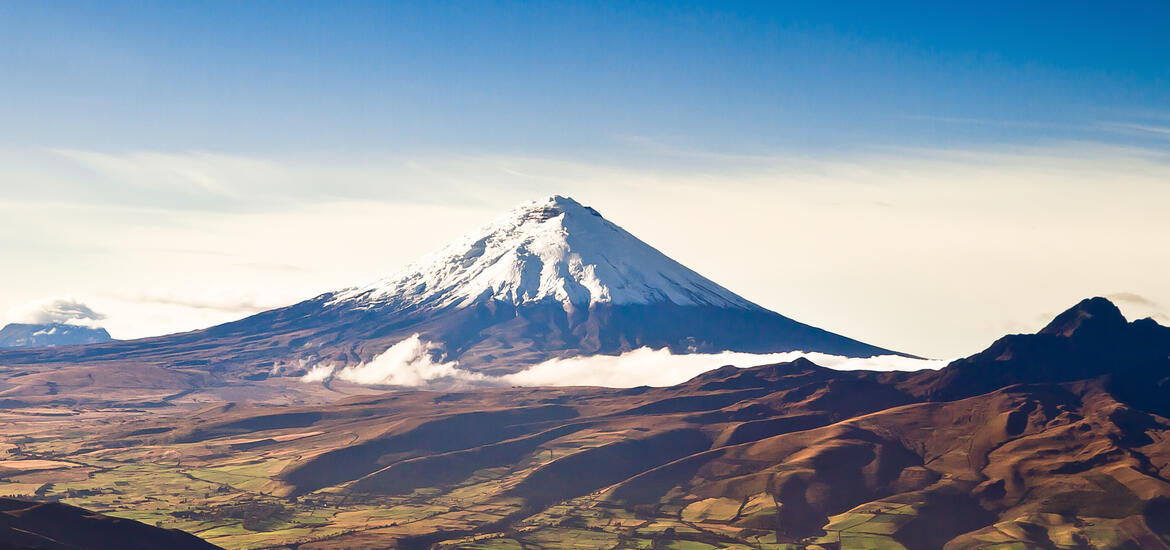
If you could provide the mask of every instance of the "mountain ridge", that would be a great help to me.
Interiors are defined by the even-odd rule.
[[[109,342],[114,340],[104,328],[83,326],[64,323],[46,323],[42,324],[28,323],[11,323],[0,328],[0,348],[26,348],[68,346]]]
[[[1043,382],[1060,382],[1109,376],[1113,388],[1134,399],[1143,400],[1148,393],[1142,386],[1149,384],[1154,389],[1170,384],[1162,371],[1170,360],[1170,328],[1160,325],[1148,318],[1128,321],[1114,304],[1105,298],[1096,297],[1083,300],[1057,316],[1036,334],[1016,334],[1004,336],[983,351],[951,363],[941,371],[916,375],[914,384],[920,384],[918,391],[935,399],[952,399],[974,395],[1010,385]],[[1155,408],[1170,415],[1170,406]]]
[[[671,387],[495,388],[453,392],[404,390],[348,398],[325,405],[287,409],[253,405],[208,407],[194,413],[119,426],[107,439],[167,455],[177,449],[204,449],[209,461],[187,466],[204,469],[230,449],[233,463],[247,459],[270,465],[264,496],[281,498],[301,518],[318,512],[321,505],[426,508],[425,515],[326,536],[298,548],[366,547],[371,548],[568,547],[585,535],[602,547],[706,546],[702,547],[878,548],[974,550],[988,547],[1170,549],[1170,384],[1170,329],[1147,320],[1125,321],[1105,302],[1090,299],[1057,316],[1052,330],[1006,337],[935,372],[835,371],[807,359],[743,368],[723,366]],[[981,375],[993,388],[975,384]]]
[[[127,550],[154,550],[161,548],[180,550],[216,550],[220,548],[207,542],[194,535],[182,531],[151,526],[137,521],[109,516],[57,502],[39,502],[0,497],[0,550],[98,550],[116,548]]]

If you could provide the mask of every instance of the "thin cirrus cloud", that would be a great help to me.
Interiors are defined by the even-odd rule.
[[[116,153],[88,150],[54,149],[45,154],[33,155],[10,151],[0,157],[31,165],[25,172],[37,174],[61,174],[52,182],[64,188],[93,189],[96,180],[105,188],[123,192],[95,198],[122,206],[140,205],[179,210],[206,210],[216,212],[246,210],[271,210],[295,204],[363,200],[386,200],[433,203],[467,202],[469,197],[491,196],[491,192],[481,194],[475,190],[476,181],[454,181],[423,159],[391,156],[365,157],[271,158],[201,151],[179,152],[143,151]],[[491,168],[495,161],[483,157],[446,156],[436,164],[443,166],[475,165],[476,169]],[[81,169],[80,177],[73,171]]]
[[[1037,313],[1063,310],[1085,297],[1125,288],[1158,304],[1170,304],[1164,281],[1170,258],[1149,251],[1150,236],[1170,232],[1162,206],[1170,200],[1170,157],[1158,150],[1085,143],[947,150],[888,148],[800,157],[781,154],[726,155],[643,138],[629,142],[629,156],[596,158],[439,154],[413,156],[255,157],[194,153],[0,154],[0,236],[7,258],[23,269],[0,272],[0,308],[48,295],[107,296],[127,299],[101,308],[121,338],[200,328],[312,295],[385,275],[524,200],[553,193],[573,196],[675,259],[758,304],[810,324],[889,348],[924,356],[951,357],[973,353],[1004,333],[1040,329]],[[198,291],[211,285],[239,290],[241,295],[204,300]],[[169,288],[175,296],[135,297],[140,288]],[[253,299],[247,293],[259,290],[289,297],[290,301]],[[175,174],[170,187],[149,180],[155,173]],[[1119,302],[1126,314],[1139,314],[1141,303]],[[1164,320],[1165,307],[1146,314]]]
[[[234,289],[210,288],[195,292],[181,292],[165,289],[152,289],[134,293],[115,295],[115,298],[127,302],[175,306],[187,308],[219,311],[233,313],[254,313],[292,304],[296,301],[310,296],[304,295],[291,295],[287,293],[264,292],[248,289]]]
[[[36,157],[28,172],[61,173],[50,166],[62,164],[83,169],[84,175],[66,172],[55,181],[63,187],[91,188],[95,175],[114,188],[125,187],[147,193],[113,195],[121,202],[151,201],[172,209],[269,209],[293,203],[365,200],[398,202],[506,204],[555,191],[605,195],[611,192],[652,193],[679,187],[729,185],[753,192],[757,186],[848,185],[860,188],[873,184],[888,186],[896,196],[897,188],[927,180],[934,189],[990,184],[1004,179],[1036,181],[1041,186],[1056,176],[1072,186],[1093,178],[1148,179],[1165,177],[1170,160],[1159,150],[1086,143],[1070,143],[1047,146],[971,149],[873,148],[864,151],[806,156],[775,154],[732,155],[686,148],[646,138],[622,138],[629,151],[584,162],[570,157],[541,157],[501,154],[434,154],[272,158],[195,151],[178,153],[151,151],[116,153],[82,150],[53,150],[51,155]],[[12,151],[3,158],[29,162]]]
[[[288,177],[280,166],[264,160],[242,156],[201,152],[194,152],[178,154],[144,151],[114,154],[83,150],[58,149],[53,151],[58,156],[121,183],[143,188],[165,190],[190,194],[204,193],[229,197],[240,197],[241,184],[248,182],[266,182]]]
[[[1107,123],[1103,127],[1124,133],[1134,133],[1166,139],[1170,139],[1170,127],[1152,124],[1132,123]]]

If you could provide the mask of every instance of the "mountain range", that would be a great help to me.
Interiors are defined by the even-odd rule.
[[[43,458],[95,467],[86,482],[52,484],[42,493],[50,497],[83,487],[118,487],[113,491],[79,494],[70,502],[104,509],[130,507],[143,516],[161,505],[151,484],[192,483],[182,500],[170,500],[154,515],[227,548],[262,542],[271,548],[612,548],[965,549],[1170,549],[1170,329],[1147,319],[1128,322],[1111,302],[1097,297],[1073,306],[1036,334],[1008,335],[981,352],[934,371],[900,372],[834,371],[805,359],[753,367],[715,369],[676,386],[657,388],[493,388],[456,392],[406,390],[359,396],[309,408],[222,404],[116,420],[73,436],[29,432],[26,448]],[[279,518],[246,530],[218,528],[257,507]],[[53,421],[53,434],[70,433],[81,421]]]
[[[782,548],[787,550],[1170,549],[1170,329],[1149,319],[1129,320],[1105,298],[1083,299],[1034,334],[1013,334],[936,371],[833,371],[805,357],[778,363],[719,367],[666,387],[393,387],[359,384],[335,373],[370,367],[454,369],[499,380],[530,367],[651,348],[673,353],[814,351],[835,356],[862,357],[895,353],[800,323],[746,300],[688,269],[571,199],[552,197],[527,203],[390,277],[203,330],[139,340],[0,350],[0,494],[69,504],[0,501],[0,525],[24,547],[109,548],[131,539],[150,544],[202,547],[176,528],[224,548],[364,548],[513,549],[540,548]]]

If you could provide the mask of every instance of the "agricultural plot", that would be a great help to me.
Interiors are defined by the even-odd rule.
[[[1150,465],[1164,465],[1162,420],[1131,412],[1102,394],[1091,400],[1069,401],[1065,390],[1010,389],[952,402],[914,403],[871,373],[832,372],[801,362],[748,369],[719,369],[678,387],[613,391],[593,388],[484,390],[471,393],[399,392],[349,398],[327,406],[296,407],[216,405],[197,410],[174,407],[154,409],[0,411],[0,492],[53,499],[149,524],[188,531],[225,548],[491,548],[709,548],[811,550],[958,548],[1143,548],[1169,541],[1170,504],[1160,498],[1168,489]]]

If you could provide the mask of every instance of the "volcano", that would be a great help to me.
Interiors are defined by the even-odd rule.
[[[55,350],[8,352],[1,359],[14,363],[53,361],[131,360],[164,366],[200,367],[254,379],[274,375],[301,376],[311,364],[355,365],[372,359],[396,344],[416,338],[434,358],[458,362],[460,368],[490,375],[510,374],[549,359],[598,354],[617,354],[646,346],[678,353],[806,351],[853,357],[884,355],[892,352],[792,320],[741,297],[670,258],[603,217],[598,211],[561,195],[525,203],[392,276],[366,285],[323,294],[310,300],[204,330],[139,340]]]

